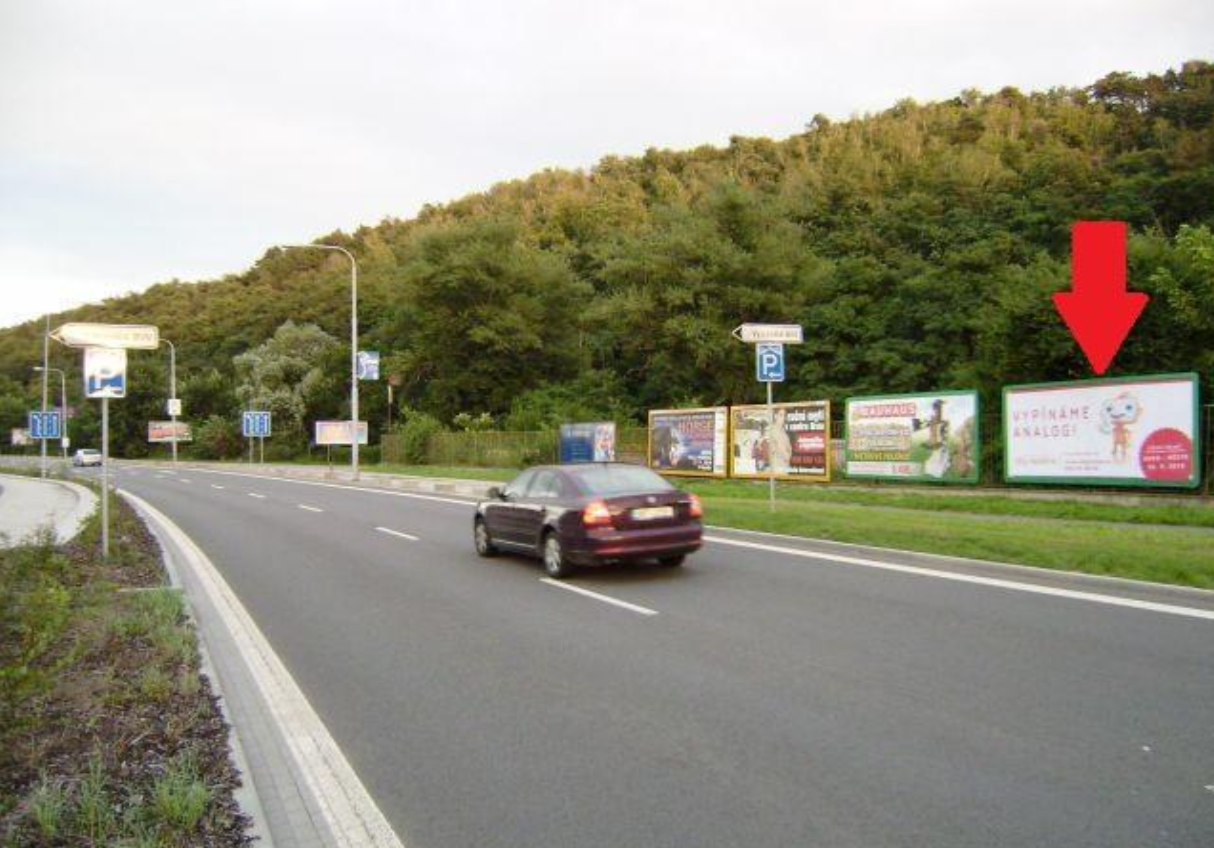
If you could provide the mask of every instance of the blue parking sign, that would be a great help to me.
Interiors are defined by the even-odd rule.
[[[59,411],[29,411],[28,426],[30,438],[37,439],[56,439],[61,438],[61,420]]]
[[[784,348],[783,343],[761,343],[756,345],[756,368],[757,380],[761,382],[781,382],[785,380],[785,371]]]

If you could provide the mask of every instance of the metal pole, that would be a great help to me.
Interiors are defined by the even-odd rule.
[[[102,397],[102,457],[101,490],[101,523],[102,555],[103,559],[107,559],[109,555],[109,510],[108,506],[109,492],[109,426],[108,397]]]
[[[49,356],[50,318],[49,312],[45,317],[45,325],[43,345],[42,387],[41,404],[43,434],[45,435],[45,422],[48,405],[48,378]],[[40,476],[45,479],[47,475],[47,440],[44,436],[40,440]]]
[[[161,338],[169,346],[170,352],[170,403],[173,408],[170,413],[172,432],[171,441],[172,461],[175,465],[178,460],[178,434],[177,429],[176,398],[175,353],[175,346],[171,341]]]
[[[66,461],[68,457],[67,454],[67,409],[66,386],[66,379],[65,372],[61,369],[54,369],[59,371],[61,382],[61,409],[60,414],[61,420],[60,424],[61,428],[61,446],[62,458]]]
[[[264,465],[264,447],[265,437],[261,435],[258,439],[259,447],[259,461],[261,465]]]
[[[776,506],[776,481],[774,463],[775,442],[774,429],[775,431],[772,381],[766,381],[767,395],[768,439],[768,449],[767,453],[769,484],[769,503],[771,512],[775,512]]]
[[[359,435],[358,431],[359,409],[358,370],[357,364],[358,344],[357,296],[357,265],[352,255],[347,254],[351,261],[351,375],[352,382],[351,389],[352,476],[355,481],[359,481]]]

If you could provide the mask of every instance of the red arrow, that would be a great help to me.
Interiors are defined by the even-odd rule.
[[[1106,371],[1149,300],[1147,293],[1127,292],[1126,249],[1127,223],[1115,221],[1079,221],[1072,226],[1072,291],[1053,294],[1055,306],[1098,376]]]

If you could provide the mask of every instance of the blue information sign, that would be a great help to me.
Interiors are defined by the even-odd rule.
[[[28,426],[30,438],[37,439],[57,439],[62,437],[60,415],[59,411],[29,411]]]
[[[761,343],[756,345],[756,368],[757,380],[761,382],[781,382],[785,380],[785,371],[784,348],[783,343]]]
[[[263,438],[271,436],[271,411],[244,411],[242,417],[242,435],[247,438]]]

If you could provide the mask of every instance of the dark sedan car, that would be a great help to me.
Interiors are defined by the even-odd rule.
[[[489,499],[478,504],[474,527],[475,546],[481,556],[491,556],[504,549],[541,556],[548,575],[555,578],[567,577],[574,567],[653,558],[665,566],[680,566],[688,554],[700,548],[702,508],[698,496],[681,491],[647,468],[621,463],[588,464],[532,467],[503,487],[490,489]]]

